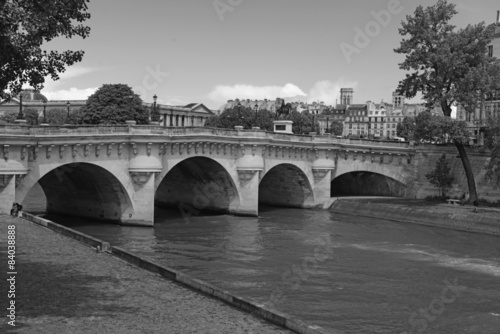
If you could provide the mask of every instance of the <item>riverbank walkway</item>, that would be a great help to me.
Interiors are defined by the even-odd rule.
[[[22,219],[0,215],[0,249],[2,276],[0,285],[2,317],[0,333],[73,334],[118,333],[129,334],[142,333],[183,334],[187,333],[214,334],[246,334],[291,333],[216,300],[202,295],[128,263],[107,253],[99,252],[79,242]],[[6,279],[8,268],[7,239],[9,225],[15,225],[16,255],[15,298],[6,298],[10,287]],[[10,300],[15,300],[15,328],[8,324],[7,310]]]

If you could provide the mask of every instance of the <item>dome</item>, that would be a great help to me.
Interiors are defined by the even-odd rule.
[[[320,158],[322,159],[317,159],[313,162],[312,167],[312,169],[335,169],[335,164],[334,160],[330,159],[326,159]]]
[[[45,96],[38,91],[33,89],[25,89],[21,91],[19,95],[22,96],[23,101],[43,102],[47,102],[48,100]]]
[[[261,155],[249,155],[249,154],[241,157],[237,160],[236,164],[237,170],[263,170],[264,168],[264,161]]]

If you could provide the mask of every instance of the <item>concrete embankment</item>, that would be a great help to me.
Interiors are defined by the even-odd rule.
[[[401,222],[405,222],[433,226],[448,228],[459,230],[500,236],[500,209],[481,207],[476,214],[473,206],[464,206],[447,204],[435,203],[419,200],[372,198],[364,198],[360,199],[352,198],[337,198],[330,208],[330,211],[336,213],[383,219]]]
[[[115,257],[119,258],[148,271],[166,278],[165,282],[171,281],[195,291],[214,298],[240,310],[284,328],[280,329],[269,324],[261,323],[255,320],[250,321],[246,319],[228,327],[227,323],[218,325],[207,322],[204,333],[239,333],[240,331],[252,333],[285,333],[291,331],[302,334],[320,334],[333,333],[315,326],[308,325],[296,319],[248,299],[234,295],[226,291],[173,269],[161,265],[120,248],[112,246],[108,243],[34,215],[23,213],[23,218],[62,234],[102,251],[94,254],[100,254],[115,255],[108,257],[107,261],[115,260],[119,262]],[[182,291],[176,299],[181,303],[174,306],[178,308],[187,308],[189,314],[203,314],[203,310],[198,310],[199,306],[182,302]],[[203,302],[207,309],[211,309],[210,303],[220,303],[210,298]],[[64,250],[60,243],[52,245],[58,254]],[[73,264],[80,267],[85,271],[85,266],[77,261]],[[138,279],[136,283],[144,288],[142,279]],[[171,331],[175,333],[183,333],[189,331]],[[224,318],[226,323],[225,315],[221,313],[220,318]],[[191,321],[186,317],[186,324]],[[141,307],[139,300],[136,305]],[[242,318],[247,318],[244,312]],[[57,257],[52,260],[57,262]],[[58,282],[53,282],[55,287]],[[46,245],[47,249],[52,246]],[[46,243],[53,243],[51,240]],[[103,264],[104,269],[107,264]]]

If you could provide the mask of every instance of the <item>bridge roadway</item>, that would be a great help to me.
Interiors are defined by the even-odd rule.
[[[153,226],[154,204],[162,206],[177,206],[188,216],[203,209],[218,210],[233,214],[258,216],[258,203],[305,208],[322,206],[329,203],[332,181],[344,174],[361,171],[382,175],[393,181],[399,196],[406,197],[406,186],[413,176],[412,160],[416,150],[410,143],[341,139],[328,136],[305,136],[266,132],[261,130],[236,130],[199,127],[185,128],[168,128],[157,126],[114,126],[46,127],[2,126],[0,132],[0,213],[8,213],[13,202],[21,203],[35,184],[39,183],[47,198],[47,212],[80,216],[115,221],[124,224]]]

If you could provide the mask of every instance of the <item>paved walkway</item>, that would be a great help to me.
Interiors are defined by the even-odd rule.
[[[138,268],[106,253],[97,253],[94,249],[42,227],[21,219],[0,215],[0,267],[2,271],[0,286],[2,321],[0,325],[0,333],[72,334],[91,333],[161,333],[246,334],[291,333],[213,299],[206,297],[149,272]],[[7,294],[9,287],[5,278],[7,274],[7,225],[16,225],[16,328],[7,324]]]

